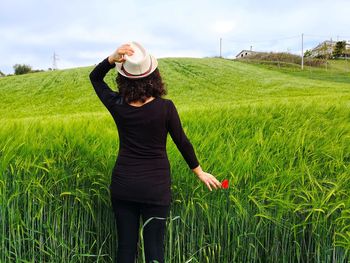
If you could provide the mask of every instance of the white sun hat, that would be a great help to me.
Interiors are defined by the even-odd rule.
[[[146,51],[142,45],[134,41],[129,43],[134,52],[132,56],[124,55],[125,62],[120,63],[116,63],[116,68],[117,72],[124,76],[128,78],[134,79],[141,78],[145,77],[149,75],[157,68],[158,64],[157,59]]]

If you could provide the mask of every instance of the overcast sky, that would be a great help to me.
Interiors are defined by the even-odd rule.
[[[350,40],[350,0],[307,0],[273,1],[245,0],[239,1],[229,0],[225,1],[187,0],[174,1],[166,0],[130,0],[126,1],[110,0],[89,1],[85,0],[58,0],[54,1],[36,0],[10,0],[1,2],[0,17],[0,70],[5,73],[13,73],[13,64],[20,63],[30,64],[34,69],[46,69],[52,66],[52,56],[55,51],[58,56],[57,67],[64,68],[92,65],[107,57],[120,44],[133,40],[140,42],[153,54],[158,57],[202,57],[219,55],[219,39],[222,38],[222,46],[223,56],[231,58],[243,49],[251,49],[261,51],[285,51],[301,54],[301,33],[305,34],[305,49],[310,48],[326,39]]]

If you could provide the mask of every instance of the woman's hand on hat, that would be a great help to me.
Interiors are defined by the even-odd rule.
[[[109,63],[112,64],[118,62],[116,63],[121,63],[125,61],[124,55],[126,55],[131,56],[134,52],[134,51],[129,44],[125,44],[117,48],[117,50],[111,54],[108,58]]]
[[[212,191],[212,187],[216,189],[221,188],[221,183],[211,174],[203,171],[199,165],[197,168],[192,169],[192,170],[203,183],[207,186],[210,191]]]

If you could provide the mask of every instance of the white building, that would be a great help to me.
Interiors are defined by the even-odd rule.
[[[248,57],[255,54],[262,53],[260,52],[249,50],[242,50],[241,52],[236,55],[236,59]]]
[[[332,56],[332,53],[337,41],[327,40],[319,44],[314,48],[311,51],[311,55],[312,57],[325,56],[325,55]],[[350,49],[350,41],[346,41],[346,48],[347,50]]]

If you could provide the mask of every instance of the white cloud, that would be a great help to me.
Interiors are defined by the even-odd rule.
[[[236,23],[233,21],[216,21],[211,27],[212,30],[217,33],[222,34],[226,34],[232,32],[235,27],[236,27]]]
[[[207,55],[205,52],[198,50],[178,50],[174,52],[175,51],[165,51],[161,50],[155,53],[155,54],[158,58],[175,57],[193,57],[197,58],[204,57]]]

